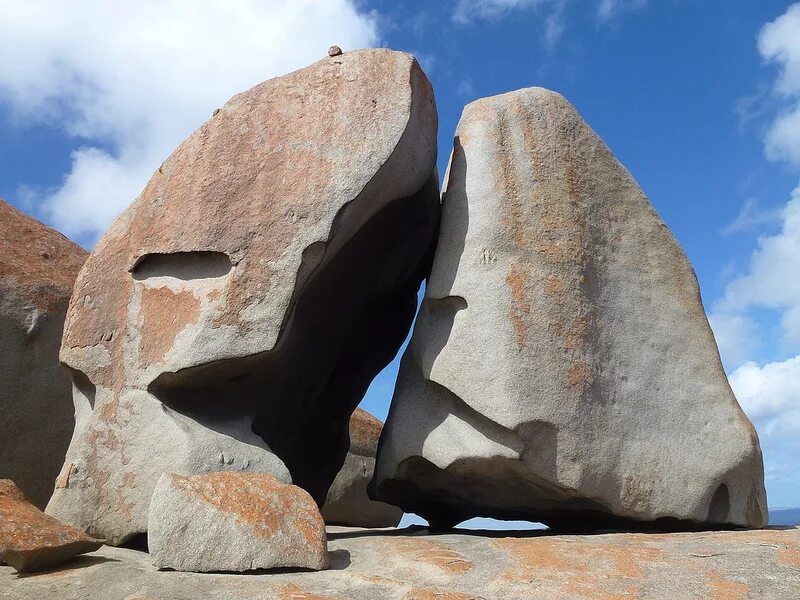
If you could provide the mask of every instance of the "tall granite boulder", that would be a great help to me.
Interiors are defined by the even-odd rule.
[[[74,421],[69,378],[59,365],[58,356],[65,315],[75,279],[88,253],[62,235],[0,200],[0,414],[0,479],[13,479],[33,505],[43,509],[50,496],[72,434]]]
[[[358,407],[351,416],[349,429],[350,435],[350,447],[343,465],[330,487],[322,512],[326,523],[359,527],[395,527],[400,521],[404,512],[400,508],[381,502],[371,500],[368,496],[367,487],[372,478],[375,466],[375,457],[383,424],[379,419]]]
[[[413,320],[418,286],[429,271],[440,214],[435,168],[437,117],[431,84],[409,54],[380,49],[344,53],[264,83],[232,98],[162,164],[140,195],[101,239],[79,276],[67,318],[60,358],[70,367],[75,385],[76,431],[48,512],[116,545],[147,529],[148,505],[156,482],[163,472],[187,474],[229,470],[263,472],[305,488],[320,506],[348,451],[348,420],[372,379],[396,353]]]
[[[682,249],[628,172],[563,96],[534,87],[468,104],[459,123],[444,192],[440,238],[426,294],[408,350],[403,357],[396,391],[379,447],[373,491],[376,497],[423,516],[442,528],[474,516],[537,520],[556,527],[624,526],[628,527],[763,526],[767,520],[762,458],[757,436],[729,387],[703,308],[695,275]]]

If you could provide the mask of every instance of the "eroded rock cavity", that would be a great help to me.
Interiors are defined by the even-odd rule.
[[[366,50],[335,56],[237,95],[166,159],[137,200],[120,216],[92,254],[78,280],[68,316],[61,356],[73,375],[77,426],[49,513],[117,544],[146,529],[148,504],[157,480],[164,471],[186,474],[225,470],[261,471],[305,488],[320,506],[348,451],[348,420],[374,375],[395,355],[413,319],[417,289],[429,270],[439,213],[436,174],[436,111],[431,85],[411,55],[385,50]]]

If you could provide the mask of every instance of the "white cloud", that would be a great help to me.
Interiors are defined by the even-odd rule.
[[[236,0],[141,0],[135,3],[118,3],[101,0],[47,1],[0,0],[0,65],[0,100],[20,124],[43,121],[81,139],[85,146],[74,153],[72,168],[58,190],[42,190],[41,216],[69,235],[90,243],[141,190],[149,177],[180,141],[210,116],[212,111],[234,94],[263,80],[296,69],[323,57],[333,42],[347,50],[372,45],[377,41],[376,19],[359,11],[351,0]]]
[[[763,27],[758,37],[758,48],[765,61],[778,65],[780,71],[775,87],[776,93],[787,101],[787,106],[771,125],[765,138],[765,148],[767,157],[773,160],[786,160],[800,167],[800,2],[791,6],[783,15]]]
[[[756,322],[748,316],[737,314],[727,314],[714,311],[709,317],[709,321],[715,336],[718,347],[726,366],[738,366],[751,357],[758,346],[758,327]]]
[[[730,375],[730,383],[742,407],[763,434],[775,436],[800,436],[800,355],[784,361],[768,363],[762,367],[753,362],[744,363]]]
[[[602,21],[607,21],[613,18],[621,12],[638,9],[644,7],[646,4],[647,0],[601,0],[597,10],[598,18]]]
[[[719,320],[741,314],[752,308],[766,308],[780,311],[783,341],[787,350],[800,351],[800,266],[800,186],[792,192],[792,197],[783,210],[781,231],[776,234],[759,238],[757,247],[751,256],[748,270],[728,283],[723,298],[715,304],[713,317]]]

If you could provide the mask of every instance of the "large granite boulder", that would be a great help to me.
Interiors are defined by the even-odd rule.
[[[11,480],[0,480],[0,563],[6,563],[21,572],[45,570],[61,563],[77,555],[97,550],[103,544],[102,540],[93,539],[78,529],[65,525],[54,518],[47,515],[27,501],[21,490]]]
[[[75,385],[76,429],[62,472],[62,482],[47,508],[51,514],[117,544],[147,529],[148,503],[162,472],[189,474],[224,470],[265,472],[305,488],[320,506],[348,451],[348,420],[373,378],[398,350],[413,319],[418,286],[429,270],[440,210],[435,169],[437,117],[432,87],[416,61],[408,54],[386,50],[364,50],[326,58],[311,66],[261,84],[231,99],[165,161],[139,196],[102,238],[79,275],[66,323],[60,358],[70,367]]]
[[[400,508],[381,502],[371,500],[368,496],[367,487],[373,476],[377,448],[383,424],[380,420],[358,407],[351,416],[349,428],[350,436],[350,447],[342,467],[330,487],[322,512],[326,523],[362,527],[395,527],[400,521],[404,512]]]
[[[53,491],[53,485],[63,462],[73,429],[74,422],[70,380],[59,364],[58,356],[65,315],[75,279],[88,253],[62,235],[0,200],[0,410],[0,477],[14,480],[30,501],[40,508],[44,508]]]
[[[402,360],[398,383],[379,448],[374,483],[376,497],[428,518],[434,526],[445,527],[474,516],[542,521],[554,527],[634,526],[680,527],[734,525],[760,528],[767,522],[762,458],[757,436],[729,387],[703,308],[695,275],[682,249],[628,172],[563,96],[534,87],[468,104],[459,123],[444,193],[441,231],[432,272],[410,345]]]
[[[229,471],[187,476],[164,474],[157,483],[149,509],[148,546],[153,563],[157,567],[190,572],[237,571],[290,567],[321,570],[329,567],[325,525],[316,503],[306,491],[296,486],[283,484],[269,474],[249,472],[234,473]]]

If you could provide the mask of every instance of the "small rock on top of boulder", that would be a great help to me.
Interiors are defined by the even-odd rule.
[[[38,571],[47,569],[65,561],[74,556],[96,550],[103,544],[102,540],[93,539],[81,531],[62,523],[56,519],[45,514],[27,501],[19,488],[11,480],[0,480],[0,562],[4,562],[19,571]]]
[[[316,503],[307,492],[296,486],[284,484],[268,474],[227,471],[188,476],[166,473],[158,480],[149,509],[148,544],[153,562],[157,567],[191,572],[236,571],[291,567],[319,570],[327,569],[329,564],[325,526]]]
[[[350,447],[343,466],[330,487],[322,513],[326,523],[360,527],[392,527],[398,524],[403,514],[402,509],[383,502],[370,500],[367,491],[367,487],[373,476],[377,448],[383,424],[380,420],[358,407],[350,417]]]

